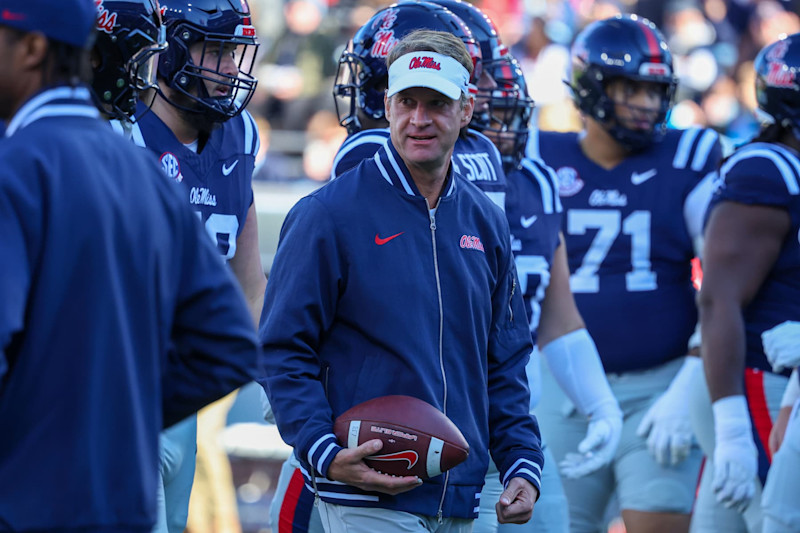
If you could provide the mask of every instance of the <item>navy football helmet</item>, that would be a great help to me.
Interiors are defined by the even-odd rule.
[[[444,31],[462,38],[473,61],[473,80],[480,75],[481,61],[480,49],[467,26],[456,16],[445,8],[427,1],[397,3],[379,11],[359,29],[340,57],[337,77],[333,93],[340,124],[346,128],[350,134],[360,131],[363,126],[358,116],[359,110],[367,117],[376,121],[384,120],[384,93],[388,83],[387,55],[400,39],[413,31],[423,29]]]
[[[514,69],[507,47],[501,42],[496,27],[490,18],[478,8],[463,0],[430,0],[448,9],[458,16],[469,27],[481,50],[483,72],[491,75],[481,81],[480,74],[475,78],[476,106],[470,126],[480,131],[490,127],[490,125],[486,120],[489,116],[488,104],[494,90],[493,73],[504,71],[508,74]]]
[[[487,72],[491,68],[492,62],[503,61],[508,52],[507,48],[502,44],[495,26],[491,19],[479,9],[466,1],[458,0],[430,0],[434,3],[443,6],[460,18],[467,26],[480,47],[483,67]]]
[[[800,139],[800,32],[784,37],[764,47],[755,59],[754,66],[756,73],[756,94],[759,108],[774,119],[775,123],[787,129],[792,129]]]
[[[167,48],[165,29],[161,21],[160,8],[157,0],[96,0],[97,14],[97,36],[93,53],[94,76],[91,88],[95,103],[112,119],[133,121],[138,92],[156,87],[156,57]]]
[[[523,157],[528,136],[530,122],[535,104],[529,94],[524,74],[518,62],[510,54],[507,61],[497,62],[489,73],[497,86],[489,97],[486,116],[481,118],[474,127],[494,140],[502,156],[504,167],[513,168],[517,166]]]
[[[634,15],[620,15],[592,23],[577,36],[572,48],[572,66],[570,86],[576,103],[579,109],[605,126],[610,134],[623,146],[630,150],[639,150],[662,138],[666,130],[666,118],[673,101],[677,80],[673,73],[672,55],[663,36],[656,26],[648,20]],[[609,82],[620,78],[658,83],[662,90],[661,105],[651,129],[645,130],[625,128],[616,118],[614,101],[607,95],[606,89]]]
[[[238,115],[252,98],[257,82],[252,74],[258,45],[255,29],[251,21],[251,14],[246,0],[161,0],[163,21],[167,29],[168,50],[159,57],[158,74],[172,90],[183,95],[190,105],[166,97],[163,92],[159,94],[172,105],[185,111],[202,114],[212,122],[222,122]],[[202,47],[197,60],[193,59],[191,51],[196,43],[201,43]],[[207,83],[215,87],[210,95]]]

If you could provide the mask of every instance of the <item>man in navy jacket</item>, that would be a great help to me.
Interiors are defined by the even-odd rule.
[[[0,142],[0,488],[0,531],[149,532],[155,522],[158,432],[254,378],[258,343],[244,298],[194,214],[179,194],[180,186],[164,176],[157,159],[113,132],[93,105],[87,85],[91,36],[97,14],[94,0],[4,0],[0,15],[0,119],[8,120],[5,136]]]
[[[532,345],[511,252],[509,230],[502,211],[477,188],[451,167],[450,159],[459,130],[470,122],[474,104],[467,87],[472,63],[462,42],[449,34],[424,30],[407,35],[390,54],[386,112],[392,135],[376,155],[299,202],[286,217],[269,284],[259,332],[264,350],[262,383],[269,397],[283,438],[295,448],[310,487],[318,494],[323,525],[329,531],[373,531],[385,529],[388,520],[423,532],[445,527],[452,531],[469,531],[477,510],[490,452],[506,488],[497,504],[500,521],[523,523],[529,519],[538,494],[542,460],[537,422],[528,412],[529,398],[525,368]],[[468,461],[424,483],[414,477],[391,477],[368,468],[362,459],[380,449],[377,439],[350,450],[341,447],[332,432],[334,418],[352,406],[372,398],[392,394],[413,395],[437,407],[457,425],[471,446]]]

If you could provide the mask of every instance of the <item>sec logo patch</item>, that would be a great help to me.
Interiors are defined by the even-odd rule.
[[[162,168],[167,176],[179,182],[182,182],[183,177],[180,171],[180,165],[175,155],[169,152],[165,152],[160,158]]]

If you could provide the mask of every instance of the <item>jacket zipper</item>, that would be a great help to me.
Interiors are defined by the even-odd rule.
[[[433,213],[428,206],[428,210],[430,218],[430,225],[433,249],[434,269],[436,280],[437,292],[439,311],[439,344],[438,348],[440,368],[443,382],[443,413],[447,416],[447,383],[443,357],[443,326],[444,314],[441,290],[441,285],[436,244],[436,231],[435,210]],[[445,475],[445,481],[442,488],[442,493],[437,514],[438,523],[442,524],[443,507],[449,480],[449,471]]]

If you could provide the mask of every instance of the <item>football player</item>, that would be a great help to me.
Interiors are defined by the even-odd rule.
[[[129,130],[129,123],[135,121],[135,112],[139,93],[157,87],[156,70],[158,54],[167,49],[165,28],[162,23],[158,0],[96,0],[97,16],[97,36],[92,53],[93,80],[91,87],[93,99],[105,117],[116,121],[115,127],[124,126]]]
[[[788,378],[774,372],[763,350],[779,351],[781,343],[796,339],[790,324],[776,327],[788,320],[800,320],[800,105],[800,94],[795,77],[800,63],[800,34],[793,34],[766,46],[755,59],[757,101],[760,109],[774,120],[751,142],[738,148],[721,166],[719,180],[706,218],[704,258],[704,277],[699,299],[703,354],[707,387],[705,410],[696,408],[700,426],[704,424],[712,433],[692,528],[701,532],[760,532],[767,523],[769,531],[796,531],[800,526],[800,509],[797,502],[798,446],[791,420],[786,440],[775,457],[775,468],[770,468],[768,437]],[[718,502],[735,511],[723,516],[712,508]],[[768,473],[771,478],[764,492],[765,513],[762,513],[760,492]],[[784,361],[777,352],[775,367],[780,368]]]
[[[526,155],[543,161],[556,170],[564,213],[562,230],[565,237],[571,288],[589,333],[595,341],[613,391],[624,413],[624,427],[618,451],[610,464],[583,477],[563,480],[569,504],[572,532],[600,531],[609,499],[616,492],[627,531],[687,531],[702,454],[693,439],[687,397],[692,379],[702,366],[699,357],[687,356],[697,317],[690,267],[701,231],[701,218],[710,194],[713,172],[722,154],[717,134],[709,129],[667,130],[665,123],[676,86],[671,53],[660,31],[652,23],[635,15],[623,15],[591,23],[576,38],[572,48],[571,90],[586,123],[581,133],[560,133],[531,130]],[[587,422],[554,385],[551,369],[543,367],[543,402],[536,412],[558,462],[575,449],[586,431]]]
[[[210,237],[236,277],[245,294],[254,323],[258,323],[266,284],[258,248],[257,222],[251,182],[259,140],[255,122],[245,109],[258,83],[251,73],[258,43],[247,1],[240,0],[162,0],[161,5],[168,45],[158,62],[158,87],[150,112],[143,115],[131,128],[131,138],[157,155],[167,176],[182,183],[186,200],[201,218]],[[185,528],[194,473],[197,425],[196,417],[191,418],[162,434],[162,465],[163,489],[161,515],[157,532],[182,532]],[[207,422],[219,424],[230,402],[220,407]],[[147,106],[140,101],[136,113],[143,113]]]
[[[510,59],[489,69],[497,87],[489,95],[484,117],[472,123],[494,141],[502,155],[508,185],[506,193],[506,214],[512,234],[512,245],[533,339],[556,373],[559,385],[590,421],[585,438],[561,465],[565,475],[576,478],[585,475],[612,461],[622,429],[622,414],[606,380],[597,350],[579,314],[569,287],[569,273],[561,229],[562,210],[555,173],[540,161],[524,158],[524,152],[534,105],[529,95],[524,75],[516,60]],[[481,513],[474,526],[475,533],[498,531],[545,531],[556,533],[569,533],[569,513],[556,462],[546,446],[543,482],[547,488],[540,497],[532,520],[526,525],[505,524],[498,526],[492,503],[502,490],[496,469],[489,468],[481,499]],[[541,390],[539,349],[534,349],[527,367],[532,411],[539,402]]]

